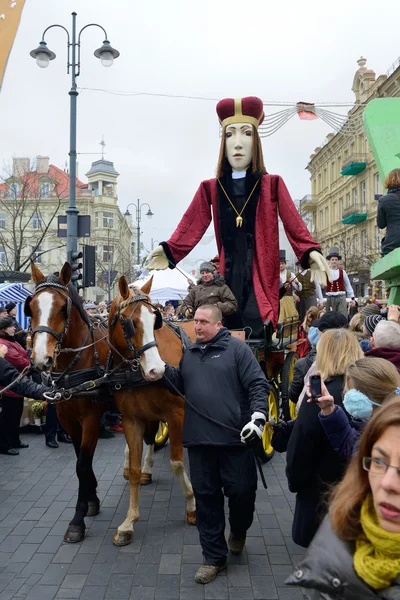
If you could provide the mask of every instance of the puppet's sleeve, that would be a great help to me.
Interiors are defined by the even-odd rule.
[[[205,182],[202,182],[193,199],[178,225],[175,231],[167,242],[162,242],[161,244],[167,257],[170,262],[170,268],[172,268],[180,261],[185,258],[201,239],[205,233],[211,221],[211,200],[206,188]]]
[[[278,192],[277,196],[279,215],[283,223],[286,235],[303,269],[309,268],[309,255],[312,250],[316,250],[320,252],[320,246],[313,238],[301,217],[292,199],[282,178],[278,176]]]

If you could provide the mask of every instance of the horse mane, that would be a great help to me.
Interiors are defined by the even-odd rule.
[[[78,311],[81,318],[88,326],[90,329],[91,323],[87,314],[83,306],[82,299],[79,295],[77,290],[75,286],[70,282],[69,282],[67,286],[69,295],[73,305]],[[45,281],[52,283],[56,283],[62,285],[64,285],[60,279],[54,274],[51,274],[46,277]]]

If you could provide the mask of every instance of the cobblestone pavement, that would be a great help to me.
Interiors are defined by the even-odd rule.
[[[128,485],[122,476],[124,437],[121,433],[111,440],[100,440],[95,455],[95,472],[98,479],[98,491],[101,502],[101,512],[97,517],[86,519],[87,535],[81,544],[63,544],[63,535],[74,511],[77,487],[74,452],[70,445],[60,444],[59,449],[47,449],[42,435],[24,433],[23,440],[30,443],[30,449],[20,451],[19,457],[0,456],[0,600],[22,599],[31,600],[73,599],[88,600],[148,600],[153,599],[208,600],[291,599],[303,598],[302,591],[285,587],[284,581],[303,551],[291,540],[291,527],[294,496],[288,490],[284,470],[284,457],[276,454],[272,461],[263,467],[269,491],[262,490],[259,483],[255,520],[248,534],[245,553],[238,557],[229,556],[228,570],[206,587],[194,582],[194,573],[203,561],[196,528],[184,523],[185,505],[178,482],[174,481],[169,468],[169,445],[156,454],[152,484],[142,488],[140,519],[135,528],[134,539],[131,545],[119,548],[112,545],[112,538],[118,525],[125,519],[128,503]]]

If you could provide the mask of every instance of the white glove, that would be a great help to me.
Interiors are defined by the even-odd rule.
[[[327,261],[319,252],[315,251],[311,251],[309,255],[310,281],[314,281],[316,275],[319,284],[323,286],[327,286],[327,279],[331,282],[333,281],[332,274]]]
[[[251,421],[246,424],[243,428],[240,434],[241,442],[244,443],[250,443],[258,437],[261,440],[266,420],[266,418],[264,414],[260,412],[254,412],[251,417]]]
[[[150,252],[146,259],[147,267],[150,270],[164,270],[168,268],[169,264],[166,256],[162,246],[160,244]]]

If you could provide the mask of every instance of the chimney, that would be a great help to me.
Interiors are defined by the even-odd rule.
[[[37,156],[36,163],[36,168],[37,172],[41,174],[43,173],[47,174],[49,169],[49,157],[45,156]]]
[[[23,176],[25,174],[30,171],[30,159],[25,157],[21,158],[13,158],[13,176],[18,178]]]

